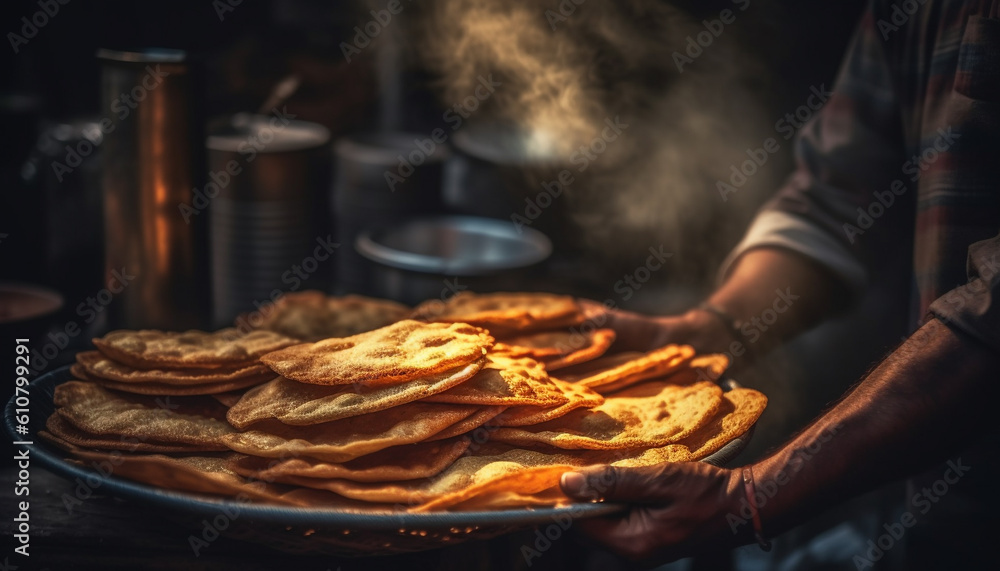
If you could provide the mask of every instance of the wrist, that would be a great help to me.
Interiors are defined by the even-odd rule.
[[[696,307],[683,314],[681,318],[689,332],[689,343],[695,347],[699,352],[706,352],[717,353],[730,351],[733,344],[740,340],[734,336],[734,331],[723,322],[718,316],[702,307]]]

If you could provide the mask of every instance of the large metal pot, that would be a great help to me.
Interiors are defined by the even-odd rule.
[[[541,263],[552,253],[551,241],[543,234],[529,228],[518,229],[509,221],[463,216],[447,216],[414,220],[394,227],[368,230],[359,235],[354,244],[357,252],[374,263],[371,295],[394,299],[411,304],[430,299],[445,299],[460,291],[472,290],[481,292],[524,289],[538,278]]]

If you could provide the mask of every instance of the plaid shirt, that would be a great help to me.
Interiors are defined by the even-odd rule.
[[[997,236],[1000,225],[1000,0],[873,0],[862,18],[827,104],[800,132],[796,142],[797,169],[773,199],[765,205],[730,259],[751,248],[768,245],[788,248],[823,263],[859,293],[899,259],[905,269],[912,269],[913,286],[909,300],[915,322],[928,311],[1000,348],[1000,321],[996,305],[1000,305],[998,259],[1000,236],[979,245],[970,258],[970,245]]]

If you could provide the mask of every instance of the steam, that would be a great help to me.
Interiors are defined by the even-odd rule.
[[[576,9],[562,16],[557,0],[438,0],[427,8],[417,44],[422,60],[440,76],[443,103],[459,101],[474,91],[481,75],[489,73],[504,84],[477,113],[476,120],[514,124],[526,134],[528,150],[566,165],[576,177],[557,207],[566,209],[578,235],[573,240],[613,271],[634,266],[649,247],[661,245],[673,255],[671,273],[693,283],[707,283],[727,250],[736,243],[757,204],[773,189],[782,170],[772,161],[725,203],[716,188],[716,181],[729,179],[731,165],[743,163],[746,149],[775,134],[747,86],[757,75],[760,67],[740,54],[735,35],[729,28],[679,73],[672,56],[685,51],[687,38],[705,30],[675,7],[651,0],[561,2]],[[601,136],[607,120],[619,117],[629,128],[581,172],[568,163],[580,147]],[[526,196],[533,196],[545,174],[527,169]]]

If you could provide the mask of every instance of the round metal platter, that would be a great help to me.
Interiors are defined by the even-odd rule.
[[[71,481],[80,478],[90,482],[97,480],[101,483],[95,486],[100,492],[157,506],[167,511],[214,517],[222,511],[238,510],[241,530],[233,529],[231,533],[241,539],[263,542],[287,551],[300,552],[314,551],[357,555],[364,554],[377,547],[380,553],[409,552],[435,548],[469,539],[482,539],[537,525],[572,519],[604,516],[625,510],[623,505],[601,503],[579,504],[554,508],[527,508],[490,511],[442,512],[435,513],[383,512],[362,513],[334,510],[251,504],[189,493],[171,491],[100,473],[66,461],[66,453],[45,443],[37,435],[54,409],[53,394],[55,387],[73,378],[67,366],[41,376],[30,384],[31,404],[29,434],[16,434],[15,405],[13,397],[4,410],[6,432],[16,441],[31,441],[31,457],[49,470]],[[752,430],[702,461],[718,464],[725,463],[745,447]],[[730,391],[736,384],[728,380],[721,386]],[[427,530],[437,530],[428,537]]]

